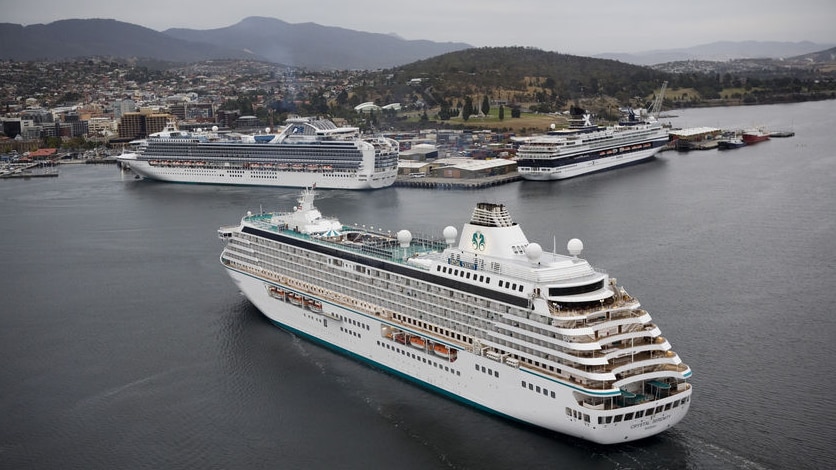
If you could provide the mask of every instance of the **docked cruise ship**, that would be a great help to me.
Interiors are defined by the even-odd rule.
[[[118,156],[120,162],[141,177],[172,182],[295,187],[303,188],[314,183],[320,188],[347,189],[375,189],[391,186],[397,177],[398,142],[382,137],[363,137],[357,127],[338,127],[330,120],[307,118],[292,118],[280,134],[247,136],[237,139],[219,135],[214,128],[212,132],[190,132],[177,130],[173,125],[138,142],[136,151]]]
[[[572,107],[568,130],[555,130],[543,135],[515,139],[520,145],[517,152],[518,171],[522,178],[529,180],[551,180],[564,179],[632,164],[653,158],[668,142],[668,132],[652,115],[641,121],[631,113],[629,119],[609,127],[600,127],[592,124],[590,115],[580,109]]]
[[[653,435],[675,426],[686,414],[691,404],[691,369],[682,362],[641,304],[611,277],[579,257],[584,244],[575,238],[567,244],[568,254],[547,253],[536,243],[530,243],[503,204],[479,203],[460,233],[452,226],[444,228],[439,239],[412,235],[407,229],[395,233],[344,225],[336,219],[323,217],[313,204],[314,190],[304,190],[292,212],[247,214],[237,226],[220,227],[218,235],[226,244],[219,259],[239,289],[271,322],[289,331],[479,409],[518,421],[603,444],[623,443]]]

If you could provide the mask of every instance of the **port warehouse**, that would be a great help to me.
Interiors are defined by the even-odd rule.
[[[671,130],[669,133],[669,137],[671,141],[682,140],[692,142],[698,142],[706,140],[712,140],[721,136],[723,131],[721,129],[713,127],[697,127],[695,128],[679,129]]]
[[[510,160],[502,159],[478,160],[462,157],[450,157],[428,161],[400,160],[398,167],[399,176],[408,177],[423,176],[437,178],[473,179],[514,173],[517,169],[517,162]]]

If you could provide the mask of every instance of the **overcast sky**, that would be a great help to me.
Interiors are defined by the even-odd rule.
[[[136,24],[160,31],[170,28],[212,29],[230,26],[249,16],[272,17],[291,23],[312,23],[374,33],[394,33],[405,39],[423,39],[441,42],[462,42],[477,46],[526,46],[570,54],[591,55],[607,52],[637,52],[693,46],[718,41],[809,41],[825,44],[836,44],[836,0],[550,0],[294,0],[142,0],[126,2],[119,0],[0,0],[0,22],[28,25],[72,18],[108,18]]]

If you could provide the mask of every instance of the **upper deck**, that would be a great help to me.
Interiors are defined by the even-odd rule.
[[[387,262],[427,271],[440,264],[456,266],[460,269],[483,273],[492,273],[535,284],[565,283],[576,284],[588,283],[607,274],[603,271],[596,269],[583,259],[556,253],[544,253],[534,264],[524,252],[509,257],[494,257],[472,253],[455,248],[450,241],[424,236],[415,236],[404,230],[396,233],[376,230],[368,227],[340,225],[319,233],[311,233],[285,222],[277,222],[277,214],[265,213],[246,216],[242,219],[243,224],[268,232],[290,237],[339,251],[375,258]]]

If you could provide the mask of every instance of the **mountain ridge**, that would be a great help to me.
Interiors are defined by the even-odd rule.
[[[250,59],[316,70],[372,70],[396,67],[452,52],[475,48],[467,43],[403,39],[395,33],[371,33],[312,23],[290,23],[274,18],[252,16],[230,26],[204,30],[177,28],[160,31],[112,19],[67,19],[45,24],[22,25],[0,22],[0,60],[61,60],[92,57],[108,57],[128,59],[152,59],[165,62],[192,62],[217,59]],[[649,51],[631,54],[607,53],[587,56],[596,59],[607,59],[642,66],[693,60],[725,61],[744,58],[771,58],[776,60],[823,52],[835,44],[819,44],[808,41],[794,42],[762,41],[718,41],[686,48]]]
[[[389,34],[360,32],[339,27],[324,26],[314,23],[288,23],[279,19],[253,16],[246,18],[231,26],[209,30],[199,30],[178,28],[163,31],[167,34],[180,39],[203,42],[217,46],[223,44],[237,48],[247,48],[273,62],[313,69],[374,69],[398,66],[437,55],[473,47],[469,44],[448,42],[442,43],[425,40],[406,40]],[[256,42],[256,37],[264,42]]]
[[[836,44],[822,44],[809,41],[792,42],[770,41],[751,41],[718,41],[684,48],[651,50],[637,53],[605,53],[593,55],[594,58],[612,59],[636,65],[654,65],[671,62],[691,60],[716,61],[724,61],[738,59],[757,59],[764,58],[779,59],[800,56],[806,54],[814,53],[834,47]]]

